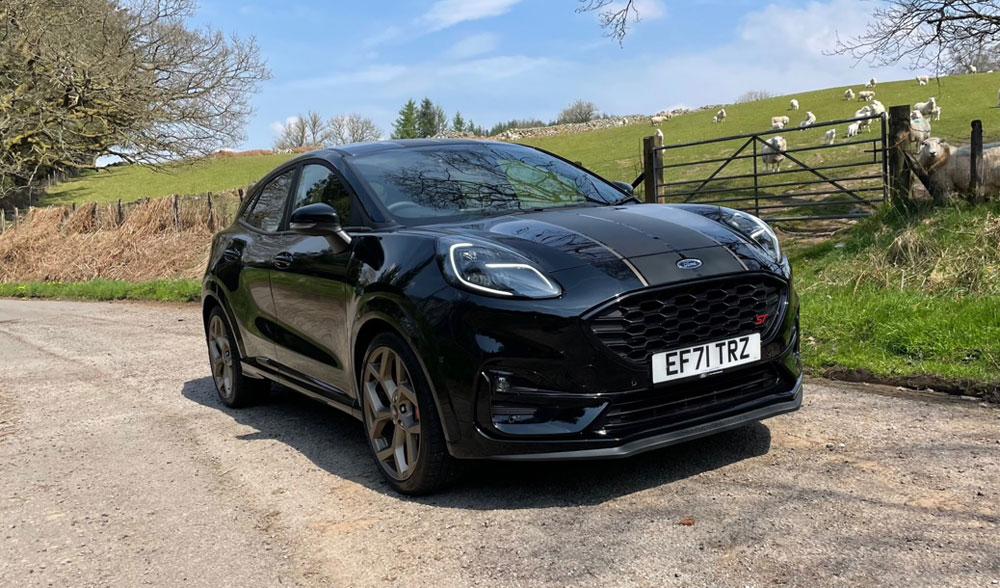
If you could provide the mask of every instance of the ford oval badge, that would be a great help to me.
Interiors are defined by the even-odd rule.
[[[699,268],[703,265],[702,261],[700,259],[692,258],[688,258],[686,259],[682,259],[676,262],[677,267],[681,269],[692,270]]]

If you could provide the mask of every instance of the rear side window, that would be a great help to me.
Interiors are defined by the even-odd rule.
[[[325,203],[335,208],[343,226],[356,226],[363,225],[357,202],[334,173],[324,165],[314,164],[304,166],[299,182],[292,208],[293,210],[309,204],[320,203]]]
[[[283,216],[285,204],[294,175],[294,170],[290,170],[273,179],[260,190],[254,203],[249,208],[245,220],[253,226],[263,231],[272,232],[278,230]]]

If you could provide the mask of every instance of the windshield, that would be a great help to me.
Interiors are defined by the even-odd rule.
[[[590,204],[610,205],[627,197],[601,179],[548,154],[524,146],[489,143],[465,143],[389,150],[359,156],[351,160],[352,166],[371,192],[384,206],[396,221],[409,225],[473,218],[519,211]]]

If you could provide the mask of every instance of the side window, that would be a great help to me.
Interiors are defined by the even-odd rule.
[[[273,232],[279,228],[290,186],[294,176],[294,169],[288,171],[273,179],[261,189],[255,201],[248,211],[246,221],[252,225],[264,231]]]
[[[304,166],[293,204],[292,210],[309,204],[320,203],[325,203],[334,207],[339,215],[342,225],[346,227],[363,225],[362,216],[358,211],[358,204],[334,173],[323,165],[314,164]]]

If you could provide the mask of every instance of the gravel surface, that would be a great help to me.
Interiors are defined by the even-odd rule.
[[[625,586],[1000,586],[1000,410],[974,402],[821,381],[808,382],[803,410],[730,432],[624,461],[559,464],[474,464],[456,487],[433,497],[406,500],[383,486],[365,448],[358,421],[284,390],[275,390],[267,404],[242,411],[223,408],[210,381],[197,306],[0,300],[0,586],[210,586]]]

